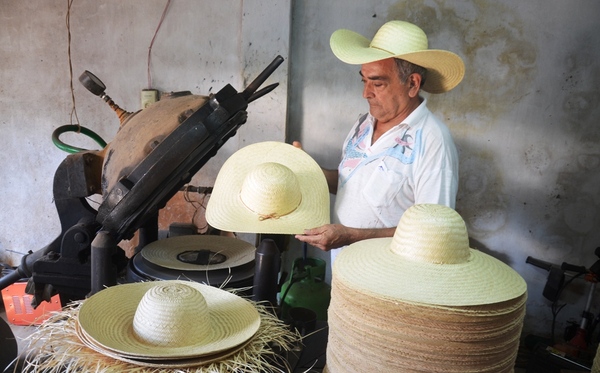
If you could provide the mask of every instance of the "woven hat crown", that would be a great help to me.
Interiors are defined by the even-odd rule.
[[[240,198],[242,202],[248,209],[257,214],[261,220],[272,218],[278,218],[294,211],[299,205],[302,200],[302,194],[300,189],[299,182],[294,172],[283,164],[272,162],[265,162],[254,167],[246,176],[243,182],[240,194]]]
[[[461,216],[454,210],[441,205],[427,204],[419,204],[411,207],[404,213],[395,232],[390,248],[395,253],[409,260],[435,264],[452,264],[465,263],[469,259],[470,253],[467,228]]]
[[[370,47],[382,50],[390,53],[394,55],[401,55],[428,49],[428,40],[426,35],[422,29],[415,25],[404,21],[390,21],[383,25],[377,32],[370,43]]]
[[[212,337],[211,321],[207,304],[202,294],[196,289],[181,283],[166,283],[152,287],[145,293],[136,310],[133,321],[133,332],[136,338],[145,343],[156,346],[183,347],[206,342]]]

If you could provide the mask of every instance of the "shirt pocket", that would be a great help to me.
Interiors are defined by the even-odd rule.
[[[388,168],[384,159],[380,161],[367,181],[362,192],[363,196],[370,206],[378,210],[389,206],[393,203],[406,181],[406,176]]]

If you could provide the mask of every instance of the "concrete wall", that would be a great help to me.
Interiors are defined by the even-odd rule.
[[[325,167],[337,167],[341,143],[358,114],[368,109],[361,92],[358,68],[340,63],[329,50],[329,35],[338,28],[348,28],[370,37],[387,20],[402,19],[418,23],[429,35],[431,48],[451,49],[464,59],[467,69],[464,81],[451,93],[428,96],[430,108],[448,124],[460,150],[461,178],[457,208],[468,224],[473,246],[504,260],[527,280],[529,296],[526,330],[548,335],[550,318],[548,303],[541,295],[548,273],[524,262],[528,255],[556,263],[564,261],[589,266],[597,259],[592,251],[600,245],[598,184],[600,163],[598,114],[600,97],[600,36],[597,25],[600,3],[594,0],[479,1],[475,0],[359,1],[208,1],[173,0],[152,49],[152,86],[164,92],[186,90],[199,94],[214,92],[229,83],[239,90],[279,53],[287,59],[270,80],[282,83],[271,95],[250,105],[249,120],[194,180],[196,185],[210,185],[226,156],[245,144],[266,140],[301,140],[309,153]],[[66,6],[64,1],[28,2],[0,0],[0,120],[3,148],[0,154],[0,262],[17,264],[23,253],[43,247],[60,232],[52,198],[53,173],[66,154],[54,147],[49,138],[56,127],[73,122],[67,47]],[[71,13],[72,57],[77,114],[81,123],[110,141],[118,129],[118,120],[107,106],[80,85],[76,78],[86,68],[100,77],[108,87],[107,93],[126,110],[134,111],[140,108],[140,91],[148,86],[147,53],[166,1],[136,0],[124,2],[74,2]],[[587,286],[577,280],[564,296],[569,305],[559,314],[558,333],[568,317],[578,318]],[[92,142],[74,134],[63,139],[83,148],[95,148]],[[293,242],[286,262],[300,254],[298,242]],[[324,256],[311,247],[310,256]]]
[[[600,35],[598,31],[600,2],[587,0],[571,1],[458,1],[428,0],[406,1],[375,0],[367,1],[300,1],[294,3],[293,16],[288,137],[302,141],[304,148],[325,167],[336,167],[341,153],[341,144],[357,115],[369,109],[361,94],[359,68],[339,62],[329,49],[329,36],[338,28],[348,28],[370,38],[384,22],[394,19],[408,20],[420,25],[429,36],[430,48],[449,49],[460,55],[466,64],[466,74],[463,82],[448,94],[427,96],[430,107],[450,128],[460,152],[460,183],[457,208],[467,223],[473,246],[506,262],[527,280],[529,297],[525,330],[549,335],[551,315],[549,304],[541,295],[548,272],[524,263],[528,255],[559,264],[565,261],[590,267],[597,259],[593,250],[600,245],[599,185],[600,177],[600,124],[597,119],[600,114]],[[578,322],[588,284],[578,279],[568,289],[563,300],[578,303],[565,307],[558,317],[557,335],[562,335],[564,322],[571,316]]]

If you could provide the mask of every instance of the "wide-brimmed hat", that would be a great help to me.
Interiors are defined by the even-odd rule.
[[[218,288],[193,282],[172,280],[168,281],[145,282],[119,285],[107,288],[95,294],[86,300],[79,311],[78,320],[81,331],[87,339],[102,348],[126,358],[169,359],[182,359],[208,356],[233,349],[249,340],[257,332],[261,321],[259,313],[250,302],[234,294]]]
[[[430,204],[421,204],[410,207],[402,216],[393,238],[379,238],[360,241],[345,248],[337,257],[333,269],[337,279],[356,291],[373,297],[421,304],[445,306],[468,306],[493,304],[518,298],[526,293],[526,283],[520,275],[506,264],[489,255],[469,247],[468,233],[464,221],[456,211],[446,206]]]
[[[231,237],[211,235],[185,235],[171,237],[155,241],[143,247],[140,253],[144,259],[153,264],[165,268],[186,271],[210,271],[237,267],[248,263],[255,259],[255,246],[243,240]]]
[[[230,156],[219,171],[206,211],[206,221],[213,227],[226,231],[251,233],[300,234],[306,229],[320,226],[329,223],[329,193],[327,183],[321,168],[306,152],[286,143],[270,141],[247,145]]]
[[[386,23],[378,30],[372,40],[350,30],[342,29],[335,31],[330,38],[330,45],[333,52],[341,61],[351,64],[364,64],[390,58],[399,58],[428,69],[425,83],[421,88],[425,91],[431,93],[441,93],[449,91],[460,83],[464,75],[465,69],[462,59],[456,54],[446,50],[428,49],[428,39],[423,30],[416,25],[403,21],[394,20]]]

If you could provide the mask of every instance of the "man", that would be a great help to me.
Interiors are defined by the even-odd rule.
[[[369,238],[392,237],[403,212],[414,204],[425,203],[442,204],[454,208],[458,186],[458,160],[457,151],[448,128],[430,112],[426,105],[427,101],[419,95],[420,90],[430,93],[446,92],[458,85],[464,75],[464,63],[455,53],[429,49],[426,35],[418,26],[402,21],[391,21],[382,26],[371,41],[349,30],[339,30],[333,33],[330,42],[333,53],[343,62],[361,65],[360,75],[364,84],[363,96],[369,103],[369,113],[360,117],[345,140],[341,162],[337,170],[324,170],[331,193],[337,194],[331,224],[307,230],[295,238],[326,251],[332,250],[332,263],[340,249],[352,243]],[[295,142],[294,146],[301,147],[301,143]]]

